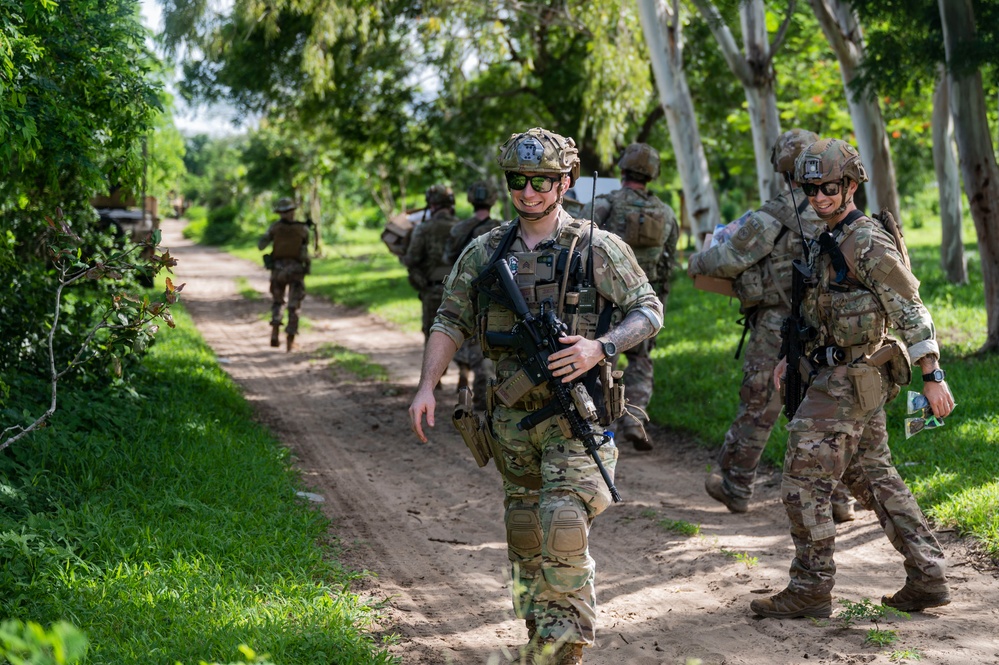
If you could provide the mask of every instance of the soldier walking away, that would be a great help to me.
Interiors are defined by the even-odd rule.
[[[583,647],[594,643],[596,625],[595,564],[589,553],[588,537],[592,520],[611,503],[614,491],[609,489],[618,451],[597,420],[584,378],[619,349],[626,350],[657,333],[662,325],[662,306],[627,243],[585,220],[575,220],[560,207],[563,195],[578,176],[578,155],[574,141],[539,127],[514,135],[501,146],[498,161],[504,172],[518,218],[472,241],[448,276],[444,299],[426,346],[419,388],[409,409],[413,431],[425,442],[423,421],[434,427],[435,401],[433,387],[464,340],[479,333],[484,353],[496,362],[497,379],[489,388],[487,417],[482,429],[487,450],[483,465],[492,456],[503,476],[505,516],[514,611],[524,621],[537,663],[581,664]],[[550,353],[542,349],[541,367],[517,345],[529,324],[545,321],[559,329],[566,321],[560,349]],[[587,440],[601,440],[591,455],[570,424],[584,422]],[[505,306],[488,279],[499,274],[511,306]],[[555,403],[555,392],[564,397],[570,385],[573,398]],[[602,466],[608,474],[607,483],[599,471]],[[536,375],[551,377],[534,383]]]
[[[273,243],[273,252],[264,256],[264,262],[271,272],[270,290],[272,297],[271,337],[270,344],[273,348],[280,346],[279,336],[286,290],[287,298],[288,322],[286,328],[286,350],[290,352],[293,348],[299,321],[298,311],[305,296],[304,277],[311,269],[311,260],[308,253],[309,231],[310,222],[295,222],[295,211],[297,207],[291,198],[281,198],[272,209],[280,215],[280,219],[272,224],[258,242],[258,249],[262,250]]]
[[[884,406],[911,379],[911,365],[918,365],[923,373],[924,393],[936,417],[948,416],[955,402],[939,364],[939,350],[932,318],[918,295],[918,281],[910,270],[904,244],[889,215],[865,216],[852,199],[859,185],[869,179],[857,151],[843,140],[822,139],[805,148],[795,162],[795,175],[815,212],[828,226],[810,250],[801,314],[812,332],[805,337],[800,367],[789,367],[785,357],[774,371],[775,384],[798,370],[812,379],[788,427],[790,433],[781,490],[795,548],[788,587],[770,598],[753,600],[750,609],[761,617],[828,617],[831,613],[836,528],[831,516],[830,497],[836,482],[843,479],[862,504],[875,511],[890,542],[904,556],[905,583],[897,593],[883,596],[882,604],[910,613],[950,603],[941,549],[917,503],[891,461]],[[887,336],[890,327],[900,339]]]
[[[792,129],[779,136],[772,149],[771,160],[774,170],[785,181],[781,193],[748,216],[731,239],[692,255],[688,261],[688,276],[700,275],[733,279],[733,289],[740,301],[740,311],[749,339],[746,347],[737,414],[725,436],[718,460],[720,470],[709,475],[704,483],[707,493],[736,513],[747,512],[760,459],[782,407],[781,397],[771,381],[778,359],[781,326],[790,311],[792,260],[804,258],[801,232],[810,243],[826,226],[814,212],[793,176],[795,160],[803,149],[818,139],[818,135],[806,130]],[[854,520],[852,497],[840,482],[831,497],[834,522]]]
[[[670,280],[674,264],[679,233],[679,225],[673,210],[647,189],[647,184],[659,176],[661,155],[652,147],[644,143],[633,143],[626,148],[618,164],[621,174],[621,188],[606,195],[598,196],[592,206],[587,206],[582,213],[582,218],[591,218],[601,228],[617,234],[630,246],[665,309],[670,289]],[[618,423],[621,436],[639,450],[651,450],[652,446],[643,426],[654,386],[653,365],[650,355],[657,338],[652,337],[623,353],[629,361],[623,376],[626,397],[629,407],[628,412]]]
[[[503,221],[491,217],[490,212],[498,197],[496,189],[489,181],[475,181],[467,191],[468,201],[475,211],[471,217],[458,223],[452,227],[445,249],[444,262],[453,266],[463,250],[473,239],[498,227]],[[487,381],[493,374],[492,361],[484,357],[477,337],[468,338],[454,356],[454,360],[459,368],[458,388],[467,387],[469,373],[473,376],[472,386],[473,406],[476,412],[483,412],[487,406],[485,400]]]
[[[401,260],[408,269],[410,284],[418,291],[422,306],[422,328],[425,338],[429,337],[430,329],[443,295],[443,282],[451,268],[451,263],[444,261],[445,246],[450,236],[451,229],[458,221],[454,216],[455,197],[451,188],[440,184],[435,184],[427,189],[425,194],[428,218],[413,229],[409,245]]]

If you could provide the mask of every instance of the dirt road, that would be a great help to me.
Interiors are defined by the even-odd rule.
[[[322,496],[347,565],[374,574],[355,590],[387,606],[380,630],[400,636],[393,650],[409,665],[504,663],[504,654],[526,640],[523,622],[514,619],[509,598],[500,478],[492,465],[479,470],[449,423],[455,371],[449,372],[439,396],[438,425],[428,445],[420,445],[409,429],[407,409],[418,379],[423,336],[401,332],[374,317],[307,297],[302,314],[312,325],[301,332],[299,349],[289,354],[268,346],[268,296],[254,302],[238,294],[236,279],[244,276],[260,294],[267,294],[267,274],[261,266],[191,244],[180,236],[180,222],[165,221],[164,242],[178,258],[177,281],[187,284],[182,296],[201,333],[270,428],[292,451],[311,491]],[[845,629],[842,621],[755,619],[748,607],[750,600],[785,587],[792,549],[775,473],[761,478],[750,514],[736,516],[705,495],[702,482],[713,455],[666,431],[656,428],[651,454],[623,448],[616,481],[625,500],[597,518],[590,537],[596,562],[600,625],[597,646],[584,652],[587,665],[682,663],[696,657],[705,665],[799,665],[803,663],[888,663],[892,649],[918,649],[924,664],[999,664],[999,579],[949,533],[940,533],[949,559],[954,601],[950,606],[880,626],[898,631],[898,642],[890,648],[864,645],[869,623]],[[871,512],[839,529],[836,597],[856,602],[897,590],[905,579],[900,557],[885,539]],[[366,354],[389,371],[389,382],[367,381],[333,370],[315,351],[328,343]],[[699,535],[687,536],[666,529],[666,519],[700,525]]]

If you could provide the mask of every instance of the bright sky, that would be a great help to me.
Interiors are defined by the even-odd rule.
[[[232,120],[236,115],[235,110],[224,105],[218,105],[191,107],[182,99],[171,82],[167,86],[175,101],[174,121],[177,128],[185,135],[206,134],[213,136],[223,136],[244,132],[245,128],[233,127]],[[162,29],[162,10],[158,0],[139,0],[145,25],[158,34]],[[175,77],[180,77],[179,68],[175,72]],[[231,4],[231,1],[222,0],[224,4]]]

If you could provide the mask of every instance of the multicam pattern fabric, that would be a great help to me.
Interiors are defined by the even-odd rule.
[[[550,419],[523,433],[515,425],[530,412],[498,406],[491,412],[491,424],[506,471],[504,482],[508,549],[512,569],[514,609],[521,618],[535,618],[540,638],[566,638],[567,642],[593,644],[595,632],[596,614],[594,587],[594,564],[587,545],[590,522],[612,501],[592,459],[586,454],[581,441],[566,438],[555,421]],[[599,293],[626,313],[638,310],[648,313],[658,330],[662,319],[661,305],[629,248],[612,234],[595,229],[593,240],[595,285]],[[509,226],[504,226],[474,240],[459,259],[445,285],[445,297],[432,329],[449,335],[459,347],[465,339],[477,333],[477,298],[470,284],[482,270]],[[520,367],[514,354],[499,355],[496,371],[501,381]],[[599,453],[609,472],[613,473],[618,450],[611,444],[604,444]],[[541,476],[541,490],[529,490],[514,482],[519,478]],[[528,252],[519,234],[507,256]],[[564,227],[574,221],[563,211],[553,241],[559,238]]]
[[[409,246],[402,260],[409,270],[411,283],[418,289],[423,306],[423,333],[429,336],[429,330],[443,294],[442,282],[452,266],[444,261],[444,252],[452,227],[459,222],[446,207],[438,210],[414,228]]]
[[[290,335],[297,334],[299,319],[298,311],[306,294],[304,282],[305,268],[301,261],[291,259],[276,259],[271,271],[270,290],[272,297],[272,310],[271,325],[280,325],[282,321],[282,308],[285,304],[285,292],[287,291],[288,322],[286,328],[286,333]]]
[[[796,555],[790,570],[792,588],[818,592],[829,591],[834,585],[835,529],[828,500],[835,482],[843,478],[862,503],[873,509],[893,546],[904,556],[904,569],[912,587],[932,593],[946,588],[943,554],[915,500],[892,464],[885,424],[884,404],[892,387],[886,368],[856,367],[822,366],[788,428],[790,432],[782,484],[783,499],[790,521]],[[885,320],[908,345],[913,363],[928,353],[938,353],[931,317],[915,292],[906,297],[877,278],[888,260],[894,270],[898,256],[891,238],[866,217],[849,225],[839,241],[848,266],[847,291],[869,302],[870,293]],[[849,297],[834,300],[829,296],[843,287],[832,288],[833,274],[829,254],[823,254],[815,263],[819,284],[806,295],[805,320],[820,331],[817,344],[832,344],[832,328],[845,320],[856,321],[849,326],[862,327],[863,318],[858,318]],[[873,405],[862,406],[854,383],[847,374],[851,371],[873,371],[881,380],[872,383],[880,388]],[[888,281],[898,284],[912,284],[912,280]]]

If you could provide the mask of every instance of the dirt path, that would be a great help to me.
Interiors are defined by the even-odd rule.
[[[289,354],[267,346],[269,296],[252,302],[237,293],[236,278],[245,277],[260,294],[267,294],[267,273],[259,266],[183,240],[178,221],[164,221],[164,242],[180,260],[176,281],[188,283],[182,297],[205,339],[277,436],[292,449],[311,491],[322,496],[348,566],[375,574],[355,589],[387,605],[382,631],[400,636],[393,649],[407,665],[503,663],[503,652],[525,641],[524,624],[513,617],[509,596],[500,480],[493,466],[479,470],[448,422],[455,371],[447,374],[437,414],[439,424],[428,445],[420,445],[409,430],[407,408],[417,383],[423,336],[404,333],[368,315],[307,297],[302,312],[312,325],[301,332],[299,349]],[[623,448],[616,481],[625,499],[597,519],[591,534],[592,553],[597,563],[600,626],[597,646],[584,653],[589,665],[683,663],[686,657],[700,658],[705,665],[799,665],[803,663],[889,663],[890,648],[863,645],[869,624],[847,629],[839,622],[755,619],[747,607],[751,599],[784,587],[792,550],[775,476],[761,478],[752,512],[737,517],[705,495],[702,482],[712,455],[664,430],[654,431],[656,449],[647,455]],[[999,664],[999,581],[993,571],[982,571],[963,543],[942,532],[950,564],[954,603],[887,626],[898,631],[897,648],[918,648],[924,664]],[[904,580],[900,557],[887,543],[872,513],[861,513],[860,519],[839,529],[836,597],[856,601],[896,590]],[[361,381],[333,370],[314,351],[330,342],[366,354],[389,370],[390,382]],[[700,524],[700,535],[690,537],[668,531],[658,523],[664,519]]]

